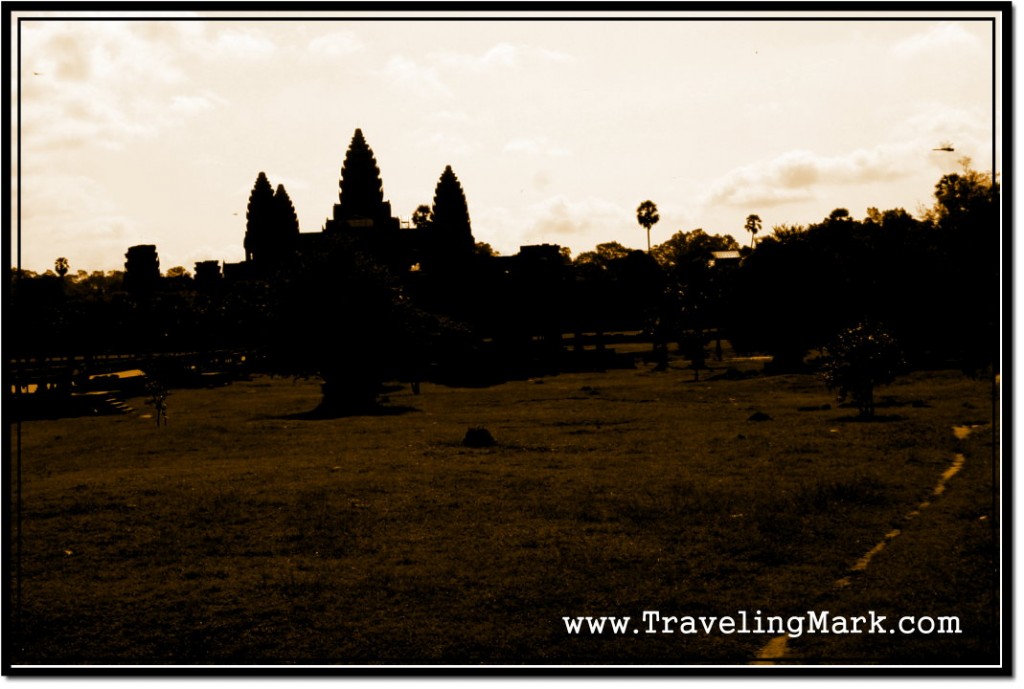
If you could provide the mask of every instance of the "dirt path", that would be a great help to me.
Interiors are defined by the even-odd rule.
[[[833,589],[843,589],[851,584],[852,577],[866,571],[873,558],[881,552],[902,533],[900,529],[894,529],[889,532],[850,567],[847,575],[836,580],[833,584]],[[946,490],[947,483],[961,470],[965,462],[965,456],[961,453],[955,453],[951,464],[940,476],[931,494],[931,499],[924,500],[905,516],[905,521],[911,521],[932,504],[932,499],[942,495]],[[761,648],[751,665],[771,665],[785,661],[788,650],[788,635],[782,635],[773,638]],[[959,440],[963,440],[983,425],[958,425],[952,428],[954,436]]]

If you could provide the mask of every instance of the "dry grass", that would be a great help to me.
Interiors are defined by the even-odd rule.
[[[800,653],[819,660],[855,656],[868,663],[944,662],[955,647],[962,662],[991,662],[996,645],[992,567],[998,514],[992,502],[992,448],[980,433],[959,444],[950,426],[967,422],[991,423],[991,389],[954,373],[915,374],[880,392],[893,398],[878,411],[891,419],[873,423],[849,422],[853,409],[798,410],[832,402],[820,381],[806,375],[692,382],[688,369],[656,373],[641,369],[518,381],[480,390],[425,386],[422,396],[393,392],[390,404],[406,413],[322,420],[303,418],[319,399],[315,382],[260,378],[214,390],[180,390],[169,397],[169,427],[156,429],[140,398],[134,415],[23,423],[24,535],[22,624],[9,660],[16,664],[98,663],[581,664],[735,664],[748,662],[768,639],[757,635],[569,636],[562,616],[667,614],[720,615],[759,609],[768,614],[792,614],[817,604],[888,606],[905,614],[964,614],[974,626],[955,639],[934,636],[886,645],[864,636],[842,638],[842,645],[804,643]],[[831,584],[929,492],[957,450],[969,460],[944,495],[854,585],[836,595]],[[478,450],[460,446],[467,427],[488,427],[498,445]],[[746,421],[757,410],[773,421]]]

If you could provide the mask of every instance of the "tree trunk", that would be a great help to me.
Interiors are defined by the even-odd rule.
[[[318,414],[329,417],[355,415],[371,413],[378,409],[377,396],[380,389],[380,382],[370,377],[357,374],[350,373],[346,375],[335,375],[325,376],[321,388],[322,398],[317,410]]]

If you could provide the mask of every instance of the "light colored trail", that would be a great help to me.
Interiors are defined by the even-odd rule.
[[[839,590],[850,585],[852,581],[851,576],[865,571],[873,558],[885,549],[887,545],[901,534],[901,529],[893,529],[880,541],[853,564],[849,570],[849,574],[835,581],[833,587]],[[784,660],[787,652],[788,634],[772,638],[758,653],[751,665],[772,665],[779,661]],[[956,453],[950,466],[941,475],[932,492],[932,497],[938,497],[945,492],[947,482],[961,470],[965,462],[965,456],[961,453]],[[974,431],[982,426],[979,425],[953,426],[954,436],[959,440],[964,440]],[[924,500],[905,516],[905,521],[910,521],[931,505],[931,500]]]

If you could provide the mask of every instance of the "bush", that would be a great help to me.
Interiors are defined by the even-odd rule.
[[[877,325],[861,323],[840,333],[833,344],[827,348],[830,355],[822,371],[829,390],[837,390],[840,402],[850,397],[858,407],[860,417],[865,418],[874,416],[874,387],[892,382],[903,365],[903,359],[900,347],[892,335]]]

